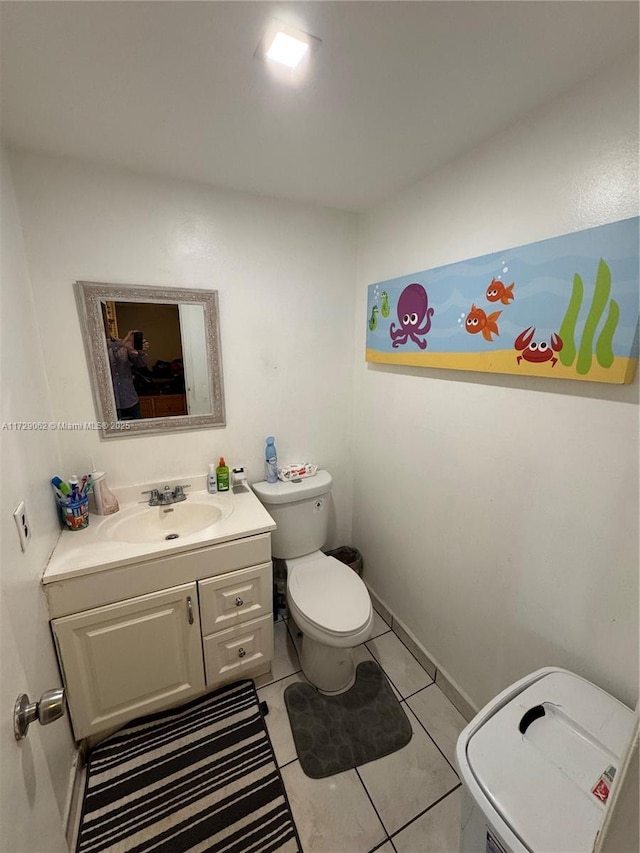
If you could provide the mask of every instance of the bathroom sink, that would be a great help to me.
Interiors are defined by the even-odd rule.
[[[230,515],[233,509],[232,505],[221,505],[209,501],[205,503],[192,502],[186,501],[165,506],[151,507],[147,505],[124,509],[99,524],[99,536],[111,541],[133,543],[151,543],[177,539],[200,533]]]

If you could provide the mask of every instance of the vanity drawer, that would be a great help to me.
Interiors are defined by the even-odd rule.
[[[229,628],[242,622],[253,620],[271,613],[273,608],[272,565],[271,562],[214,577],[198,582],[201,622],[203,636]]]
[[[212,686],[231,679],[244,677],[243,672],[250,671],[259,667],[267,667],[273,656],[273,622],[271,614],[253,621],[248,622],[203,638],[206,684]]]

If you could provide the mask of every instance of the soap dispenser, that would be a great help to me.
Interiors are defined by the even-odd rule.
[[[105,472],[93,471],[90,476],[91,480],[91,493],[93,496],[93,510],[96,515],[108,515],[113,514],[119,511],[119,505],[117,499],[110,490],[106,482],[106,476]]]
[[[217,480],[216,467],[215,463],[211,463],[208,467],[207,488],[209,494],[213,494],[217,493]]]

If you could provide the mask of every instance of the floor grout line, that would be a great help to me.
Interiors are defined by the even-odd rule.
[[[257,691],[259,691],[263,689],[274,685],[294,675],[296,675],[302,672],[302,669],[298,669],[278,678],[256,687]]]
[[[394,634],[404,647],[412,656],[421,668],[432,681],[435,684],[435,675],[433,678],[417,657],[396,632],[391,628],[392,633]],[[437,674],[437,667],[434,666],[435,670]]]
[[[404,700],[400,691],[389,674],[388,674],[380,660],[376,656],[374,652],[370,649],[367,644],[370,641],[366,641],[361,645],[364,645],[372,656],[375,661],[378,665],[389,682],[396,691],[400,697],[400,702],[404,701]]]
[[[428,684],[411,693],[406,696],[402,696],[402,693],[389,674],[380,660],[376,656],[374,651],[369,648],[367,644],[371,640],[367,640],[363,644],[378,664],[387,678],[399,695],[401,702],[416,695],[423,690],[435,684],[433,680]],[[417,661],[427,676],[430,678],[429,674],[419,662]],[[397,638],[402,642],[398,635],[392,631]],[[411,651],[408,648],[407,651]]]
[[[378,847],[382,846],[386,841],[390,840],[390,834],[383,820],[376,807],[364,781],[361,776],[357,766],[352,769],[354,769],[375,812],[385,833],[385,838]]]
[[[391,844],[394,851],[395,851],[395,846],[394,848],[390,837],[388,837],[383,841],[367,852],[370,853],[375,853],[383,848],[386,844]]]
[[[419,724],[429,738],[458,778],[459,778],[458,772],[456,769],[435,740],[426,727],[422,722],[413,708],[407,704],[407,707]],[[402,701],[406,703],[406,700]]]
[[[431,804],[425,809],[397,830],[391,835],[389,840],[393,843],[393,839],[396,837],[407,828],[434,808],[445,799],[461,787],[461,783],[459,781],[458,784],[444,794]]]
[[[434,678],[432,678],[431,683],[426,685],[410,694],[405,697],[401,697],[400,704],[405,703],[410,711],[426,734],[458,778],[458,773],[456,769],[446,756],[413,709],[406,701],[432,686],[438,686]],[[431,678],[430,674],[426,671],[424,667],[408,646],[404,642],[400,636],[391,627],[390,629],[427,675]],[[400,692],[386,671],[383,665],[375,656],[374,652],[367,648],[376,660],[387,678],[401,696]],[[450,702],[442,690],[438,687],[443,696]],[[368,642],[367,640],[364,645]]]
[[[436,686],[434,681],[430,684],[426,685],[423,687],[409,694],[405,697],[403,697],[403,701],[405,701],[416,696],[423,691],[433,686]]]

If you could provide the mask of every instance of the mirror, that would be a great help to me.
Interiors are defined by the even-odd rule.
[[[217,291],[175,288],[118,285],[77,281],[76,293],[100,432],[103,438],[145,433],[155,433],[225,425],[224,397],[220,342]]]

